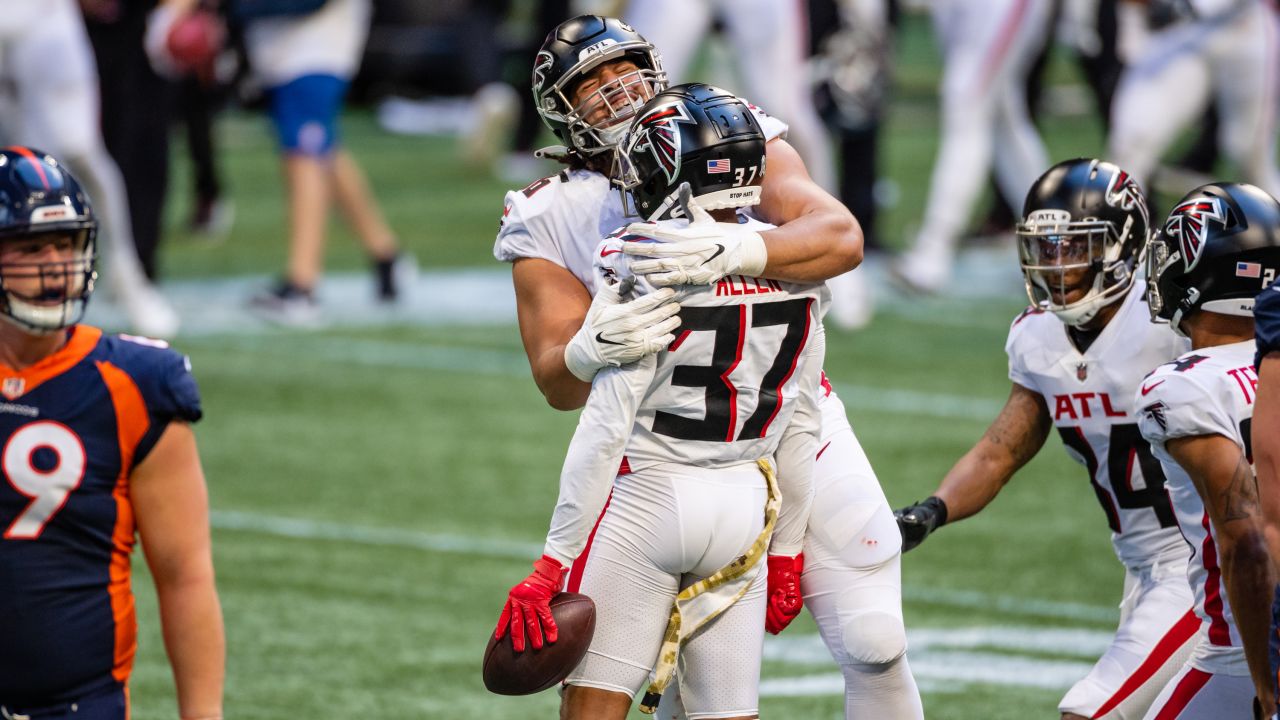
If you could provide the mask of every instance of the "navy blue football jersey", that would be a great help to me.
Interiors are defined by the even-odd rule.
[[[61,350],[20,372],[0,365],[0,546],[0,704],[36,706],[70,700],[129,678],[136,646],[136,623],[129,558],[136,539],[129,489],[129,475],[146,457],[170,421],[194,422],[201,417],[200,397],[186,358],[158,341],[106,335],[96,328],[80,325],[73,328],[68,342]]]
[[[1256,347],[1255,368],[1260,366],[1262,358],[1271,351],[1280,350],[1280,281],[1270,285],[1257,296],[1254,308]]]

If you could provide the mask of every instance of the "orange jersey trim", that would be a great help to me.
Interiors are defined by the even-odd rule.
[[[117,508],[117,517],[112,537],[113,545],[110,573],[109,592],[115,624],[115,644],[113,668],[113,678],[125,684],[131,672],[137,646],[137,627],[135,601],[131,587],[131,554],[135,541],[135,520],[129,494],[129,477],[133,468],[133,453],[149,427],[149,416],[141,393],[131,377],[121,369],[106,361],[98,361],[96,365],[109,392],[116,415],[121,468],[113,493]]]
[[[83,360],[97,345],[102,335],[102,331],[95,327],[84,325],[77,325],[72,328],[68,342],[60,349],[23,370],[19,371],[0,363],[0,382],[10,379],[21,379],[23,382],[21,395],[27,394],[43,383],[60,375]]]

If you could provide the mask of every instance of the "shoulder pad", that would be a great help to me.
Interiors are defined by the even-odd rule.
[[[172,349],[163,341],[122,334],[108,338],[106,358],[127,374],[133,381],[142,395],[149,415],[155,420],[163,423],[175,418],[191,422],[198,421],[202,416],[201,400],[188,357]]]

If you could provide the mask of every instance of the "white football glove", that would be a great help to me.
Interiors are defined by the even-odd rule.
[[[737,224],[715,222],[705,210],[691,203],[688,207],[692,220],[683,227],[666,227],[651,223],[633,223],[627,227],[627,233],[651,238],[660,242],[623,242],[622,249],[625,254],[645,256],[656,259],[633,260],[630,265],[631,272],[643,276],[655,286],[692,285],[711,284],[730,274],[757,277],[763,273],[767,260],[767,250],[760,234]]]
[[[616,286],[604,286],[596,293],[582,326],[565,347],[564,357],[566,366],[574,376],[585,382],[591,382],[597,372],[605,366],[620,366],[658,352],[674,341],[673,331],[681,324],[677,316],[680,305],[672,300],[677,292],[667,287],[628,302],[622,303]]]

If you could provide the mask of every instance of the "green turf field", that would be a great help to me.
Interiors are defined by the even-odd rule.
[[[555,716],[556,697],[500,698],[483,691],[479,658],[509,586],[523,578],[539,550],[554,501],[559,467],[577,416],[547,408],[532,382],[513,322],[507,325],[416,327],[186,336],[177,345],[191,354],[208,415],[197,428],[214,508],[216,560],[229,640],[227,718],[333,717],[495,719]],[[905,614],[928,717],[944,719],[1052,717],[1063,690],[1098,656],[1116,617],[1122,576],[1087,478],[1052,438],[1044,451],[981,517],[946,529],[904,560]],[[1008,322],[1024,302],[1015,292],[1007,298],[887,304],[868,331],[830,334],[827,369],[849,407],[851,418],[894,506],[920,499],[981,432],[1008,392],[1003,344]],[[425,268],[488,267],[505,183],[459,166],[449,139],[404,138],[380,133],[368,111],[354,110],[345,119],[346,140],[363,162],[394,226]],[[180,230],[188,188],[185,165],[175,167],[165,271],[172,280],[276,272],[284,257],[278,172],[263,119],[235,113],[219,125],[239,220],[232,238],[216,245],[187,237]],[[936,143],[936,55],[924,21],[912,17],[902,43],[898,83],[887,128],[884,174],[898,182],[902,202],[886,211],[883,233],[893,243],[919,218]],[[806,614],[767,648],[761,709],[764,718],[842,718],[839,677]],[[132,692],[137,720],[172,718],[174,703],[146,566],[138,557],[141,646]],[[1055,158],[1100,152],[1100,129],[1090,115],[1049,115],[1043,125]],[[329,255],[332,270],[362,267],[349,236],[336,234]],[[1051,72],[1058,83],[1073,73],[1061,58]]]

